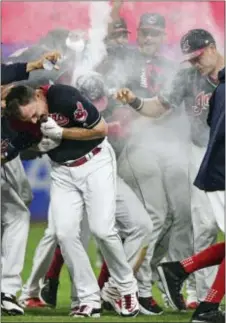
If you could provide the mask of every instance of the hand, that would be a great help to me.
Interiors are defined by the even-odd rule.
[[[61,142],[61,139],[55,140],[52,139],[44,136],[37,146],[37,147],[40,152],[47,152],[59,146]]]
[[[6,106],[5,99],[6,97],[9,93],[12,87],[14,87],[14,84],[11,84],[7,85],[2,85],[1,88],[1,108],[5,108]]]
[[[61,140],[62,138],[63,128],[57,125],[57,124],[52,118],[48,117],[47,121],[42,123],[40,129],[44,136],[48,137],[54,140]]]
[[[36,69],[43,69],[43,65],[46,59],[47,60],[48,60],[55,63],[57,60],[61,58],[61,56],[60,52],[56,51],[51,51],[53,52],[49,52],[43,55],[39,60],[28,63],[27,64],[27,72],[30,72]],[[54,65],[54,68],[58,70],[59,70],[59,66],[58,65]]]
[[[114,98],[120,101],[124,104],[128,104],[135,100],[136,99],[136,95],[129,89],[127,88],[123,88],[119,90],[115,93]]]

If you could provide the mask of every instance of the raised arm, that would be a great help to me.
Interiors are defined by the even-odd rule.
[[[162,103],[157,96],[155,97],[146,99],[137,97],[131,90],[127,88],[124,88],[117,91],[114,98],[120,101],[124,104],[128,104],[129,105],[142,115],[144,116],[151,117],[158,117],[162,115],[169,110],[168,105]]]
[[[108,35],[110,35],[112,33],[113,29],[113,25],[116,21],[120,20],[120,10],[122,6],[123,2],[123,0],[113,0],[112,3],[111,17],[111,21],[108,25]]]

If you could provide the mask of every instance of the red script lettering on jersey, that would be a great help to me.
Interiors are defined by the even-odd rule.
[[[48,115],[60,126],[64,126],[68,124],[69,122],[69,118],[59,113],[53,113]]]
[[[194,115],[196,116],[201,115],[203,111],[208,109],[209,105],[209,100],[212,94],[211,93],[207,93],[207,94],[203,91],[196,96],[195,101],[195,105],[192,107]]]

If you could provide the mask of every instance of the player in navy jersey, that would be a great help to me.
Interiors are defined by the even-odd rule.
[[[136,295],[137,289],[136,282],[131,268],[127,262],[123,247],[115,226],[115,195],[116,189],[115,184],[116,178],[115,155],[107,140],[107,125],[96,108],[80,94],[78,90],[72,87],[64,85],[53,85],[46,89],[34,89],[24,86],[19,86],[12,89],[6,98],[6,115],[19,121],[15,127],[18,131],[18,124],[33,124],[42,135],[47,136],[53,140],[61,140],[60,145],[48,153],[51,160],[52,169],[51,174],[51,201],[49,209],[49,226],[55,233],[58,239],[65,262],[69,269],[73,283],[76,288],[80,304],[72,312],[72,316],[100,316],[101,309],[99,288],[87,256],[80,240],[80,225],[85,205],[87,213],[90,229],[96,238],[108,265],[114,282],[117,287],[122,303],[120,314],[124,316],[136,316],[140,310]],[[128,297],[131,301],[128,308]]]

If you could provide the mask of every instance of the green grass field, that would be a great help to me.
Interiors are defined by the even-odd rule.
[[[55,310],[49,309],[38,309],[26,310],[25,316],[19,317],[12,317],[4,316],[1,318],[3,322],[70,322],[74,321],[79,322],[92,322],[96,321],[101,322],[128,322],[130,321],[139,322],[190,322],[191,312],[181,313],[165,310],[164,314],[160,316],[148,316],[140,315],[135,318],[124,319],[111,312],[103,312],[102,317],[98,319],[82,319],[72,318],[68,317],[70,304],[70,284],[68,272],[64,266],[60,279],[60,285],[58,295],[58,305]],[[38,224],[32,224],[29,237],[24,269],[23,274],[23,281],[25,282],[29,275],[31,269],[34,252],[37,245],[43,234],[46,224],[40,223]],[[99,270],[95,267],[96,253],[94,243],[90,243],[89,253],[92,265],[97,275]],[[160,295],[156,287],[154,289],[153,294],[158,303],[163,306]],[[223,241],[223,235],[218,238]]]

